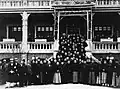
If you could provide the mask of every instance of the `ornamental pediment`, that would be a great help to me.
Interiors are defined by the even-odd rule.
[[[94,4],[95,4],[93,0],[53,0],[52,3],[53,5],[57,6],[61,5],[65,6],[69,5],[73,6],[71,5],[83,5],[88,4],[86,5],[91,4],[89,5]]]

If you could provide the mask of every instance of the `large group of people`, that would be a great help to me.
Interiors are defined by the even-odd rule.
[[[86,58],[84,59],[78,59],[72,60],[74,59],[69,59],[61,61],[58,59],[52,58],[48,60],[39,58],[40,57],[32,57],[32,60],[26,66],[25,61],[26,60],[22,60],[21,63],[18,63],[15,59],[11,58],[10,57],[10,61],[7,63],[5,63],[7,59],[3,60],[4,63],[0,62],[1,63],[0,67],[6,75],[4,75],[5,81],[8,87],[18,86],[21,87],[31,85],[51,84],[66,84],[71,83],[96,85],[107,86],[115,87],[119,87],[120,85],[120,63],[113,57],[108,57],[108,56],[105,58],[101,57],[99,60],[102,62],[100,64],[96,62],[91,58],[84,57]]]
[[[35,56],[30,59],[32,60],[28,60],[27,65],[26,63],[26,59],[22,59],[19,63],[18,60],[21,60],[17,58],[13,58],[0,60],[0,79],[3,79],[6,84],[7,87],[19,86],[20,87],[31,85],[51,84],[65,84],[69,83],[82,84],[99,85],[106,86],[119,87],[120,85],[120,64],[118,60],[111,56],[104,57],[100,57],[98,62],[91,57],[92,58],[88,58],[85,53],[86,53],[85,48],[87,45],[84,38],[81,35],[77,34],[69,34],[67,35],[63,33],[59,40],[59,45],[60,43],[58,54],[57,52],[56,58],[51,58],[49,59],[37,57]]]

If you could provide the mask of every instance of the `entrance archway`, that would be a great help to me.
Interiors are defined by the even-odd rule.
[[[87,34],[87,27],[86,29],[87,24],[85,18],[84,17],[76,16],[66,16],[68,17],[63,17],[63,18],[60,22],[60,36],[62,33],[71,34],[80,34],[85,37],[86,40],[87,36],[86,38]]]

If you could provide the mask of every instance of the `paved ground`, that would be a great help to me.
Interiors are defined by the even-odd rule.
[[[6,88],[9,89],[120,89],[120,88],[114,88],[106,87],[98,86],[94,86],[79,84],[65,84],[61,85],[35,85],[37,86],[33,85],[35,86],[30,86],[18,88],[19,87],[11,88]],[[5,89],[5,85],[0,85],[0,89]]]

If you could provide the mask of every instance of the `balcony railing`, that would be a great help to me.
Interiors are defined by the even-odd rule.
[[[21,43],[19,42],[0,42],[0,53],[20,53],[21,49],[20,51],[21,47]]]
[[[51,8],[51,1],[49,0],[0,0],[0,7],[5,8],[11,7],[14,8],[24,8],[22,7],[28,8],[26,7],[31,8]]]
[[[28,45],[28,52],[31,53],[53,53],[54,49],[53,44],[55,43],[51,42],[29,42]]]
[[[0,0],[0,7],[3,8],[10,8],[8,7],[15,8],[52,8],[52,6],[57,5],[66,5],[64,6],[69,5],[73,5],[71,6],[76,5],[81,5],[88,4],[86,5],[90,4],[94,4],[92,3],[96,4],[92,1],[94,0]]]
[[[119,53],[120,51],[120,43],[118,42],[93,42],[92,47],[92,52],[95,53]]]
[[[118,0],[95,0],[96,6],[97,7],[118,7],[120,5],[120,1]]]
[[[92,45],[92,53],[120,53],[120,42],[93,42]],[[28,53],[53,53],[54,51],[54,42],[28,42],[27,47],[28,45]],[[0,53],[22,53],[21,44],[21,42],[0,42]]]
[[[0,8],[10,8],[8,7],[15,8],[52,8],[52,6],[57,5],[78,5],[91,4],[95,5],[97,7],[107,7],[111,6],[116,7],[120,5],[120,1],[118,0],[0,0]]]
[[[36,42],[28,42],[28,53],[53,53],[53,42],[38,42],[40,43]],[[22,47],[21,42],[0,42],[0,53],[22,53],[22,52],[21,45]]]

